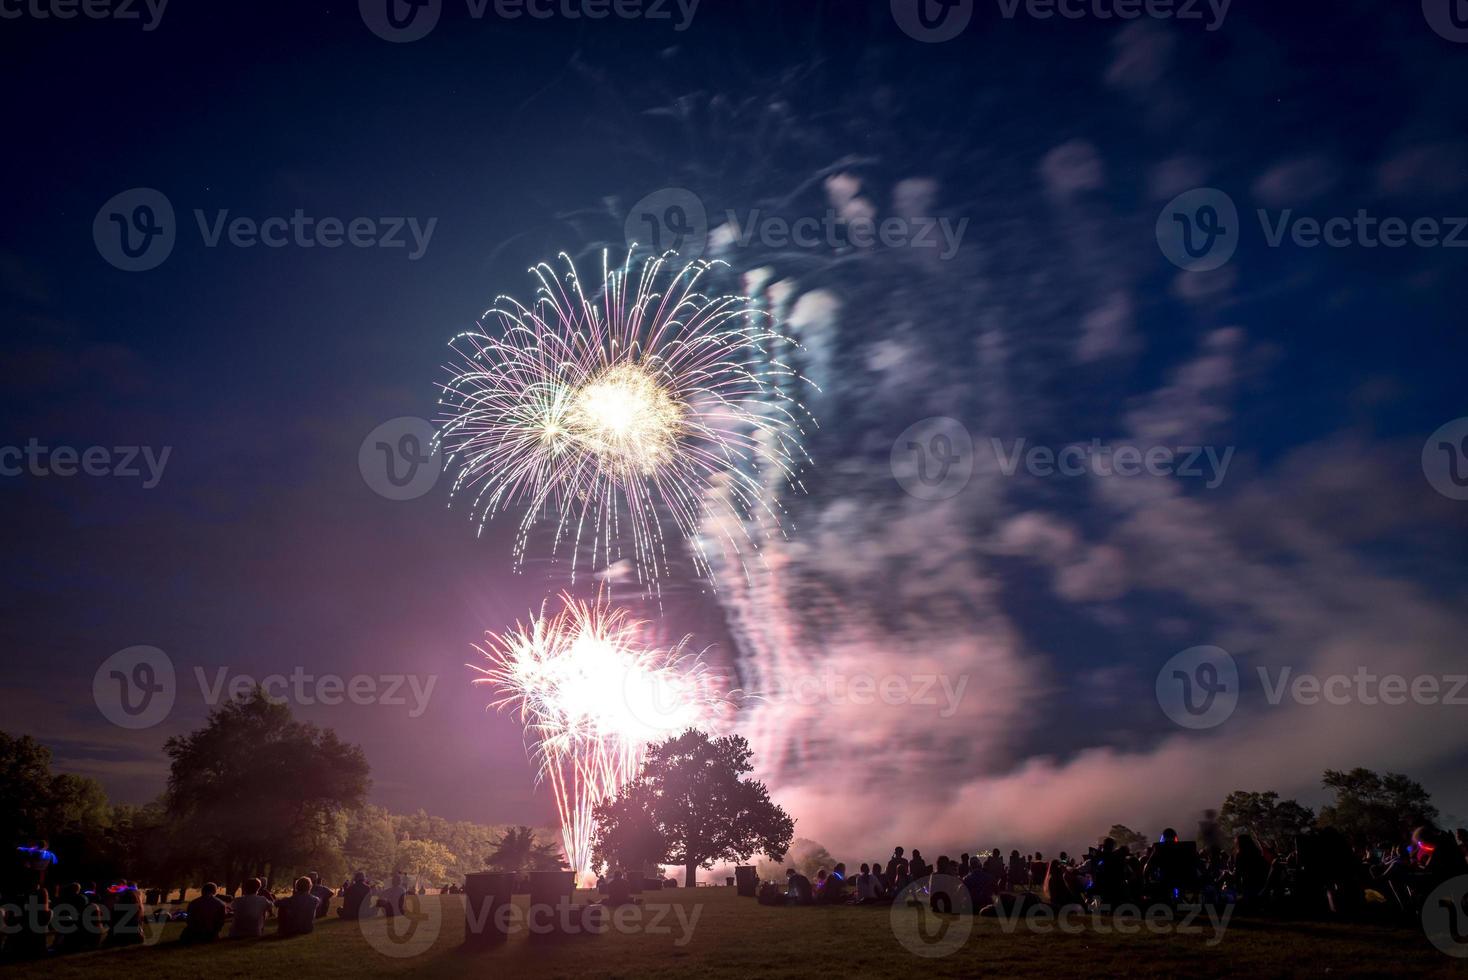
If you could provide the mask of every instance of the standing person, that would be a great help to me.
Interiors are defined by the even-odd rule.
[[[310,877],[302,876],[293,883],[293,895],[276,903],[279,923],[278,935],[282,937],[298,936],[311,933],[314,929],[318,901],[311,893],[313,886]]]
[[[28,889],[44,888],[47,871],[58,863],[57,856],[48,849],[48,840],[40,839],[17,849],[21,866],[24,871],[24,885]]]
[[[319,902],[316,915],[317,919],[327,917],[334,895],[333,891],[322,883],[320,872],[312,872],[309,876],[313,883],[311,893]]]
[[[205,882],[200,895],[186,906],[186,925],[179,941],[183,943],[199,943],[212,942],[217,939],[226,919],[227,907],[217,896],[218,886],[213,882]]]
[[[274,903],[267,896],[260,894],[264,883],[258,878],[250,878],[243,883],[243,894],[230,905],[233,915],[230,938],[256,938],[264,935],[265,920]]]

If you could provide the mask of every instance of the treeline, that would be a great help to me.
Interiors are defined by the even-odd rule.
[[[334,733],[293,719],[287,706],[272,702],[259,691],[218,708],[202,729],[167,741],[164,750],[171,762],[167,792],[144,807],[112,803],[96,779],[51,771],[51,751],[31,737],[0,734],[0,843],[12,849],[34,839],[47,839],[59,858],[57,877],[88,882],[128,879],[169,891],[212,879],[230,889],[251,875],[278,882],[312,870],[335,882],[360,869],[378,879],[400,870],[433,887],[460,878],[465,873],[503,864],[508,871],[554,862],[554,831],[446,820],[423,812],[398,815],[364,801],[370,787],[369,768],[359,748],[341,742]]]

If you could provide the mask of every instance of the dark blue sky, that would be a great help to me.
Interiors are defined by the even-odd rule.
[[[471,17],[460,0],[422,40],[391,44],[370,31],[356,3],[170,2],[153,30],[122,20],[0,19],[7,98],[6,221],[0,229],[1,446],[172,447],[156,488],[130,477],[0,476],[0,522],[7,545],[0,627],[4,728],[42,736],[66,767],[98,776],[119,799],[146,800],[162,789],[161,741],[205,717],[195,671],[437,677],[423,714],[389,704],[297,707],[367,748],[378,803],[488,821],[548,818],[511,720],[482,714],[484,693],[468,688],[470,645],[566,585],[563,565],[510,573],[510,526],[492,523],[482,537],[440,484],[410,502],[374,494],[356,464],[366,434],[396,416],[432,417],[447,344],[502,292],[526,297],[533,262],[625,247],[624,220],[646,194],[687,187],[710,216],[849,214],[854,201],[968,223],[955,258],[760,242],[727,251],[734,276],[762,266],[818,301],[796,318],[804,341],[827,358],[810,482],[777,591],[675,587],[662,612],[667,632],[688,632],[744,678],[770,670],[770,637],[788,637],[793,661],[881,673],[910,655],[971,685],[961,711],[936,721],[903,707],[769,709],[744,721],[809,835],[844,843],[870,831],[861,821],[799,810],[831,787],[910,775],[916,799],[940,783],[929,808],[1049,792],[1070,800],[1042,837],[1215,804],[1230,788],[1276,789],[1314,800],[1319,769],[1364,764],[1415,774],[1460,815],[1467,706],[1368,712],[1269,707],[1254,667],[1442,674],[1462,666],[1466,505],[1433,491],[1419,460],[1429,433],[1464,415],[1462,288],[1468,252],[1445,247],[1270,247],[1258,216],[1439,218],[1468,214],[1468,46],[1437,33],[1416,4],[1235,2],[1215,31],[1196,21],[1004,18],[999,3],[978,3],[958,38],[926,44],[900,30],[888,3],[702,2],[683,31],[671,20]],[[983,464],[966,494],[915,509],[888,463],[898,433],[930,415],[959,420],[984,456],[990,441],[1234,447],[1222,484],[1009,478]],[[421,258],[405,248],[208,247],[195,219],[290,217],[298,208],[312,218],[433,221]],[[1239,714],[1214,731],[1188,734],[1167,721],[1151,685],[1170,655],[1202,643],[1230,649],[1246,676]],[[91,694],[99,664],[139,643],[163,649],[179,672],[177,705],[164,722],[138,732],[111,726]],[[1183,271],[1158,247],[1157,216],[1179,193],[1215,187],[1239,210],[1237,253],[1218,271]],[[155,269],[129,273],[109,263],[92,235],[99,208],[130,188],[156,188],[176,212],[175,247]],[[1165,766],[1187,770],[1154,806],[1127,788]],[[1288,769],[1240,763],[1283,739]],[[1075,789],[1102,792],[1115,817],[1072,803]]]

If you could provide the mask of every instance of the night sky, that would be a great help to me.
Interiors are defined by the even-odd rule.
[[[503,293],[529,297],[528,267],[565,250],[587,269],[623,252],[648,195],[690,191],[711,226],[870,215],[957,233],[952,249],[899,242],[790,244],[770,233],[710,235],[703,254],[728,261],[728,283],[774,297],[819,384],[805,495],[787,494],[793,529],[755,583],[670,580],[661,605],[617,594],[755,690],[798,676],[935,678],[936,703],[756,702],[733,721],[801,836],[881,854],[901,837],[928,846],[1076,847],[1113,824],[1184,824],[1233,789],[1274,790],[1318,805],[1320,770],[1360,765],[1414,775],[1447,814],[1468,815],[1468,687],[1436,704],[1269,702],[1278,674],[1438,677],[1445,697],[1468,667],[1468,495],[1445,470],[1468,426],[1464,383],[1468,216],[1468,35],[1432,3],[1242,1],[1189,18],[1041,18],[997,2],[959,3],[966,27],[935,42],[886,2],[715,2],[634,17],[506,16],[450,0],[426,37],[388,41],[377,4],[171,0],[158,17],[55,20],[6,0],[0,31],[7,94],[6,216],[0,231],[0,447],[147,447],[161,474],[61,477],[0,454],[3,541],[1,728],[42,738],[63,769],[98,777],[118,801],[152,800],[165,786],[164,739],[202,724],[217,674],[407,675],[429,695],[420,713],[408,682],[398,704],[295,704],[294,711],[364,746],[378,804],[461,819],[550,823],[554,807],[534,786],[519,727],[469,684],[473,644],[571,584],[545,548],[512,570],[513,519],[478,525],[444,476],[413,500],[388,500],[358,466],[367,434],[400,416],[434,419],[450,341]],[[1005,473],[1017,439],[1029,446],[1207,447],[1229,463],[1219,476]],[[164,650],[177,672],[177,703],[158,724],[134,731],[111,723],[92,688],[106,658],[139,644]],[[1198,729],[1173,723],[1156,683],[1170,658],[1200,645],[1226,650],[1241,679],[1229,717]],[[930,418],[970,439],[960,490],[918,485],[900,458],[908,427]],[[292,218],[296,211],[402,245],[241,245],[218,222]],[[157,190],[174,212],[172,249],[152,268],[128,271],[112,217],[135,219],[136,188]],[[1179,253],[1181,216],[1201,235],[1220,202],[1233,253],[1217,265]],[[1389,248],[1360,238],[1361,213],[1440,233]],[[1299,218],[1337,222],[1341,244],[1311,245]]]

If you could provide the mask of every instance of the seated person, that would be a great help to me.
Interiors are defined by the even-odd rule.
[[[186,906],[186,924],[179,941],[183,943],[199,943],[212,942],[217,939],[226,919],[228,909],[224,902],[217,897],[218,886],[212,882],[206,882],[201,891],[201,895]]]
[[[809,878],[792,868],[787,868],[787,891],[786,896],[788,904],[808,905],[813,904],[813,890]]]
[[[389,917],[404,914],[404,900],[407,892],[403,884],[401,873],[394,873],[390,880],[390,884],[379,892],[377,907],[383,910],[385,915]]]
[[[309,875],[313,883],[311,894],[318,899],[317,918],[323,918],[328,914],[334,894],[330,887],[322,884],[320,872],[313,872]]]
[[[1080,896],[1071,872],[1063,866],[1059,860],[1052,859],[1049,863],[1043,885],[1042,894],[1044,901],[1052,907],[1057,909],[1066,906],[1081,904]]]
[[[816,891],[816,901],[822,904],[841,904],[845,902],[847,897],[846,866],[842,863],[838,863],[833,870],[825,877]]]
[[[141,897],[135,884],[123,881],[109,887],[112,904],[108,942],[112,945],[141,945],[146,941],[144,917]]]
[[[243,894],[234,900],[230,907],[233,917],[230,934],[230,938],[255,938],[263,935],[266,917],[274,903],[267,896],[260,894],[264,883],[258,878],[251,878],[243,883]]]
[[[87,898],[83,895],[81,883],[73,882],[63,888],[53,904],[52,913],[53,928],[59,934],[53,950],[60,952],[68,952],[84,948],[86,938],[82,934],[89,924],[83,920],[83,911],[87,905]]]
[[[970,859],[969,869],[962,881],[969,894],[974,911],[978,911],[994,903],[998,884],[994,877],[985,867],[979,858],[975,857]]]
[[[855,899],[858,904],[870,904],[879,900],[882,893],[882,886],[878,875],[872,872],[870,865],[862,863],[855,884],[856,888]]]
[[[302,876],[294,881],[293,892],[291,896],[276,903],[279,922],[278,935],[282,937],[298,936],[311,933],[314,929],[318,900],[311,894],[312,884],[310,877]]]
[[[622,870],[617,870],[606,883],[606,897],[603,901],[604,906],[611,907],[632,904],[639,904],[639,900],[632,897],[631,890],[631,884]]]
[[[376,911],[371,902],[373,889],[367,882],[364,871],[355,872],[353,879],[343,890],[343,905],[337,912],[342,919],[352,920],[374,916]]]

